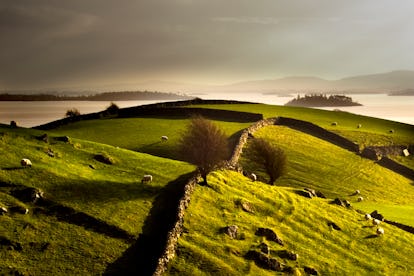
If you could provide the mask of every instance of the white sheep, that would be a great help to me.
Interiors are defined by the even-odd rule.
[[[24,158],[20,161],[21,165],[21,166],[26,167],[31,167],[32,165],[32,163],[29,159],[25,158]]]
[[[164,141],[168,141],[168,136],[164,136],[166,135],[162,136],[161,137],[161,141],[166,142]]]
[[[360,190],[356,190],[355,192],[355,196],[356,195],[360,194]]]
[[[250,177],[252,181],[256,181],[257,179],[257,178],[256,174],[252,173],[251,172]]]
[[[361,196],[359,196],[357,199],[358,202],[361,202],[365,199]]]
[[[384,234],[384,229],[380,227],[379,226],[376,230],[376,234],[379,235],[379,236]]]
[[[362,126],[363,125],[359,124],[358,123],[357,128],[361,128]]]
[[[374,226],[378,226],[381,222],[381,221],[377,219],[374,219],[373,218],[372,223]]]
[[[148,183],[152,182],[153,178],[152,175],[144,175],[141,181],[142,185],[144,183]]]
[[[367,214],[364,215],[365,219],[367,220],[371,220],[372,219],[371,215],[367,213]]]

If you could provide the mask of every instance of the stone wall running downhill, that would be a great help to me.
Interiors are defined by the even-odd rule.
[[[385,156],[384,156],[379,160],[378,159],[377,163],[382,166],[400,174],[408,178],[409,179],[414,180],[414,170],[403,165]]]
[[[167,269],[169,261],[174,257],[178,240],[181,235],[183,231],[183,227],[184,219],[185,212],[188,206],[193,192],[197,183],[198,174],[190,179],[184,188],[184,193],[178,204],[176,217],[176,221],[172,229],[168,232],[167,237],[167,241],[163,253],[159,259],[157,266],[153,275],[158,276],[162,275]]]

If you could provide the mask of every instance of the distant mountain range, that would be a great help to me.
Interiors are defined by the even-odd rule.
[[[153,90],[171,92],[181,92],[190,94],[227,92],[225,93],[238,92],[273,93],[282,95],[297,92],[338,92],[351,94],[354,93],[386,93],[395,92],[408,89],[414,89],[414,71],[394,71],[380,74],[364,75],[344,78],[337,80],[330,80],[314,77],[302,76],[304,77],[297,76],[281,78],[270,80],[258,80],[241,82],[225,85],[199,85],[173,82],[157,81],[151,81],[135,84],[136,88],[142,90]]]
[[[88,89],[77,87],[68,88],[64,90],[58,89],[54,89],[54,94],[60,94],[65,95],[72,94],[81,95],[96,94],[97,92],[120,91],[156,91],[174,93],[185,93],[189,95],[202,97],[202,93],[260,93],[285,95],[297,93],[339,93],[343,94],[364,93],[382,93],[397,94],[403,91],[408,94],[412,95],[412,92],[406,92],[414,89],[414,71],[403,70],[379,74],[363,75],[344,78],[336,80],[328,80],[316,77],[308,76],[296,76],[266,80],[259,80],[247,81],[223,85],[203,85],[155,80],[137,83],[131,83],[107,85],[98,86]],[[42,93],[45,91],[4,91],[4,93],[17,94],[15,93],[24,94]]]

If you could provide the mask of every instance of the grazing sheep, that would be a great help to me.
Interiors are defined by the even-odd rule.
[[[372,223],[374,226],[378,226],[381,222],[381,221],[377,219],[374,219],[373,218]]]
[[[31,167],[32,165],[32,163],[29,159],[25,158],[24,158],[20,161],[21,165],[21,166],[26,167]]]
[[[336,122],[332,122],[331,125],[333,126],[337,126],[339,124]]]
[[[252,173],[251,172],[250,177],[253,182],[257,180],[257,178],[256,174]]]
[[[384,229],[380,227],[379,226],[376,230],[376,234],[379,236],[384,234]]]
[[[365,219],[367,220],[371,220],[372,219],[371,215],[367,213],[367,214],[364,215]]]
[[[359,124],[358,123],[357,128],[361,128],[362,126],[363,125]]]
[[[358,202],[361,202],[365,199],[361,196],[359,196],[357,199]]]
[[[166,142],[164,141],[168,141],[168,136],[161,136],[161,141]]]
[[[142,185],[144,183],[148,183],[152,182],[153,178],[152,175],[144,175],[141,181]]]
[[[356,195],[360,194],[360,190],[356,190],[354,194]]]

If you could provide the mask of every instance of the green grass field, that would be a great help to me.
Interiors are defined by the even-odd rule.
[[[195,105],[203,108],[220,109],[249,112],[260,113],[266,118],[282,116],[308,121],[328,130],[336,132],[351,140],[356,142],[362,146],[371,145],[409,144],[414,143],[414,126],[397,122],[343,112],[339,111],[331,111],[300,107],[295,107],[259,104],[232,104],[230,105]],[[333,121],[337,123],[337,126],[332,126]],[[362,128],[357,128],[358,124],[362,124]],[[395,133],[388,133],[392,129]]]
[[[184,219],[185,232],[180,238],[176,257],[169,266],[168,275],[276,275],[273,271],[263,269],[244,257],[249,250],[258,250],[259,244],[265,242],[270,246],[270,255],[285,264],[294,268],[296,275],[304,275],[303,269],[306,265],[315,268],[320,275],[408,275],[413,272],[414,262],[411,256],[414,252],[414,240],[412,234],[388,225],[381,225],[385,230],[385,235],[380,237],[374,236],[375,230],[370,223],[364,220],[362,215],[352,210],[329,204],[329,200],[316,198],[308,199],[298,195],[290,188],[272,186],[259,182],[253,182],[237,173],[229,171],[218,171],[211,174],[208,179],[211,187],[197,187]],[[273,229],[284,242],[284,247],[254,234],[258,226]],[[231,239],[228,235],[221,233],[221,229],[230,225],[237,225],[240,233],[238,239]],[[299,256],[297,262],[281,258],[282,249],[296,252]],[[254,209],[254,213],[247,213],[241,209],[239,202],[249,202]],[[332,221],[343,230],[338,231],[327,225]]]
[[[173,159],[177,159],[177,144],[181,135],[189,121],[187,118],[130,118],[126,119],[90,120],[67,125],[53,130],[54,133],[102,143],[136,151],[148,153],[153,155],[165,157]],[[232,122],[214,121],[229,136],[249,126],[251,123],[242,123]],[[162,142],[160,137],[165,135],[169,138],[167,142]]]
[[[180,162],[105,145],[72,138],[70,143],[55,141],[51,136],[48,144],[35,138],[45,132],[26,129],[11,130],[7,127],[0,127],[0,146],[2,154],[0,158],[0,181],[3,183],[0,188],[0,205],[7,208],[21,206],[29,209],[29,214],[25,215],[9,213],[0,217],[0,236],[14,242],[19,242],[24,250],[7,250],[7,246],[0,246],[1,257],[0,272],[11,267],[29,275],[61,274],[102,274],[105,270],[106,266],[120,257],[130,244],[122,238],[115,238],[89,229],[88,222],[84,228],[76,223],[68,223],[46,213],[38,212],[33,204],[22,202],[9,194],[12,189],[6,185],[21,185],[42,189],[47,199],[57,204],[72,208],[108,225],[113,226],[132,236],[136,236],[142,232],[142,228],[155,198],[165,185],[181,176],[194,170],[193,166]],[[94,160],[94,156],[101,153],[111,156],[116,161],[112,166]],[[145,173],[153,174],[153,183],[141,184],[140,180]],[[21,158],[29,158],[34,165],[30,168],[21,168],[20,163]],[[53,152],[55,156],[51,158],[46,152]],[[42,248],[47,244],[47,249]]]

